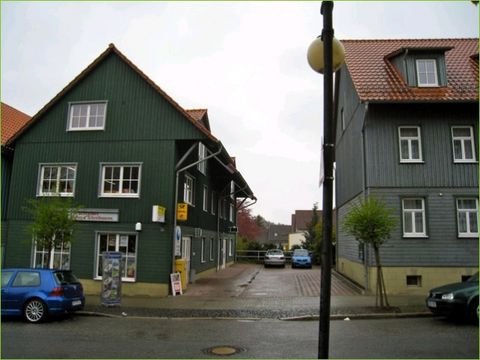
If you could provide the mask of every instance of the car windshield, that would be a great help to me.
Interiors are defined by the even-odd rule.
[[[296,249],[295,251],[294,249],[294,254],[292,255],[299,256],[307,256],[309,255],[308,250],[302,249]]]
[[[54,273],[55,277],[60,284],[65,285],[79,283],[78,279],[75,276],[71,271],[57,271]]]
[[[272,255],[283,255],[283,251],[281,250],[269,250],[268,249],[267,254]]]
[[[479,274],[477,271],[477,273],[471,276],[467,281],[470,282],[478,282],[479,280]]]

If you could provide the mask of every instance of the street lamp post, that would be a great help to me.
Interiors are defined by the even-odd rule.
[[[343,62],[344,52],[343,47],[340,42],[333,37],[334,32],[332,24],[333,1],[322,1],[321,12],[323,16],[323,26],[321,38],[317,38],[310,46],[307,54],[309,64],[316,71],[324,74],[324,131],[323,160],[324,168],[323,191],[323,237],[321,255],[322,269],[321,273],[319,331],[318,352],[318,359],[327,359],[329,355],[329,336],[330,314],[331,284],[332,238],[333,189],[333,177],[334,147],[335,139],[333,119],[333,72],[340,67]]]

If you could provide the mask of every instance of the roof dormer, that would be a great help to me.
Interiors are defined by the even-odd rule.
[[[433,47],[423,48],[413,47],[411,48],[402,48],[386,56],[385,59],[391,62],[401,75],[405,82],[410,87],[426,88],[439,87],[447,87],[447,77],[445,57],[445,52],[452,49],[451,47]]]

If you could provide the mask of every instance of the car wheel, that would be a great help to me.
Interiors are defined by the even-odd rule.
[[[45,304],[42,300],[38,299],[30,299],[26,304],[24,308],[24,318],[29,322],[33,323],[37,323],[45,320],[47,316],[47,308]]]

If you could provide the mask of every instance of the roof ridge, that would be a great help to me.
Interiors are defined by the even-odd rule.
[[[382,39],[339,39],[340,41],[345,42],[389,42],[412,41],[464,41],[469,41],[473,40],[480,41],[480,39],[478,38],[472,37],[470,38],[464,37],[460,38],[404,38]]]

